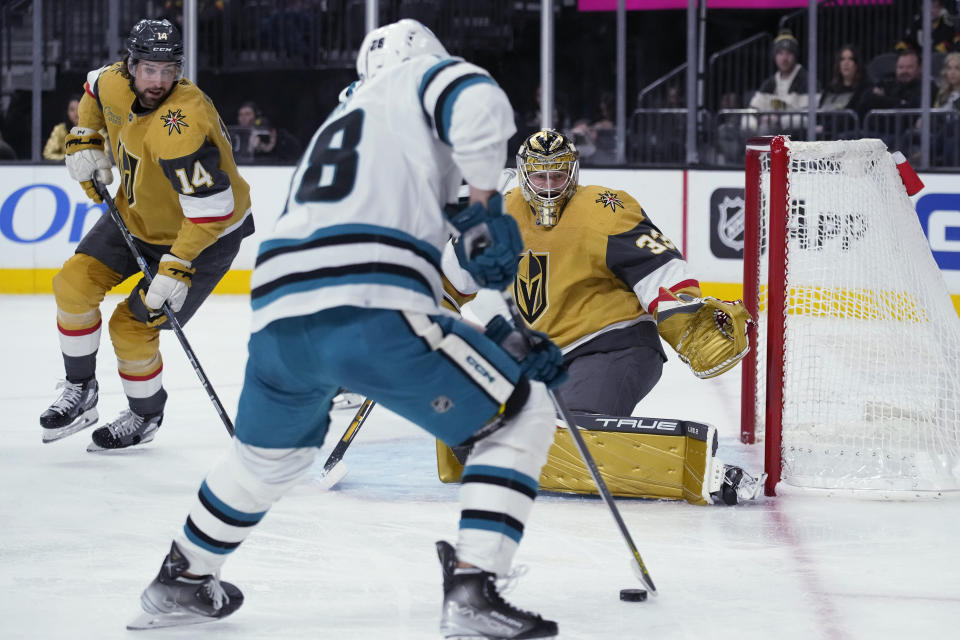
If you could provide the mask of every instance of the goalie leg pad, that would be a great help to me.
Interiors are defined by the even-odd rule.
[[[214,574],[230,555],[245,539],[274,503],[300,479],[313,463],[317,449],[313,447],[278,449],[270,449],[252,446],[234,439],[231,447],[206,477],[200,488],[183,528],[176,538],[176,542],[190,562],[190,572],[198,574]]]
[[[527,401],[514,416],[505,419],[502,427],[476,443],[467,459],[462,475],[460,532],[457,547],[457,558],[503,577],[508,572],[534,501],[541,469],[544,465],[555,427],[555,411],[544,384],[531,382]]]
[[[620,497],[685,500],[693,504],[705,505],[714,504],[724,483],[726,466],[715,458],[718,442],[715,426],[700,423],[660,418],[587,414],[575,414],[585,442],[598,465],[611,493]],[[577,494],[597,494],[596,487],[568,430],[561,424],[555,435],[539,479],[539,490]],[[438,469],[441,481],[454,483],[460,479],[463,469],[450,449],[438,442]]]

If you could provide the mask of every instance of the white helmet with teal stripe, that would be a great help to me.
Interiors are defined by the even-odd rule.
[[[366,35],[359,49],[356,66],[360,82],[369,81],[383,71],[396,66],[412,58],[425,55],[430,55],[446,57],[449,55],[444,47],[430,29],[414,19],[403,19],[394,23],[376,28]]]

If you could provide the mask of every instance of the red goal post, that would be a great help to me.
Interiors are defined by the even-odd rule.
[[[895,499],[937,497],[960,491],[960,321],[890,153],[880,140],[796,142],[780,137],[751,139],[747,145],[745,187],[744,302],[757,321],[748,334],[752,348],[742,364],[741,437],[744,442],[764,441],[767,496],[786,491],[833,493]]]

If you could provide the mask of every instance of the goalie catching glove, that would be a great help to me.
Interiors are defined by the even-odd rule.
[[[747,324],[754,321],[741,301],[729,302],[710,297],[695,298],[683,293],[676,295],[664,288],[660,288],[660,302],[655,313],[659,333],[674,349],[682,361],[688,365],[698,378],[710,378],[720,375],[735,366],[750,350],[746,334]]]
[[[145,294],[141,290],[141,295],[145,305],[151,312],[151,317],[148,325],[155,326],[165,321],[167,316],[158,312],[165,303],[169,303],[171,310],[176,313],[181,309],[186,299],[195,271],[190,262],[168,253],[163,255],[160,259],[157,272]]]
[[[105,141],[102,135],[93,129],[75,126],[65,138],[65,162],[69,175],[75,180],[79,181],[87,196],[96,203],[102,203],[102,198],[94,186],[92,180],[94,176],[103,185],[107,185],[113,182],[112,165],[105,152]]]

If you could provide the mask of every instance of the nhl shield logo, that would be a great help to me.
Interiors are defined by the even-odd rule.
[[[519,260],[517,277],[514,286],[514,296],[521,315],[528,324],[533,325],[542,316],[549,306],[547,279],[549,253],[535,253],[529,250]]]
[[[740,197],[724,197],[719,204],[717,231],[718,237],[723,244],[734,250],[742,251],[744,242],[743,237],[745,222],[744,200]]]
[[[435,412],[441,414],[448,412],[452,408],[454,404],[450,398],[445,395],[440,395],[433,399],[431,405]]]
[[[711,194],[710,203],[710,222],[711,226],[710,239],[711,252],[718,258],[741,259],[744,245],[745,215],[744,189],[740,188],[718,188]]]

